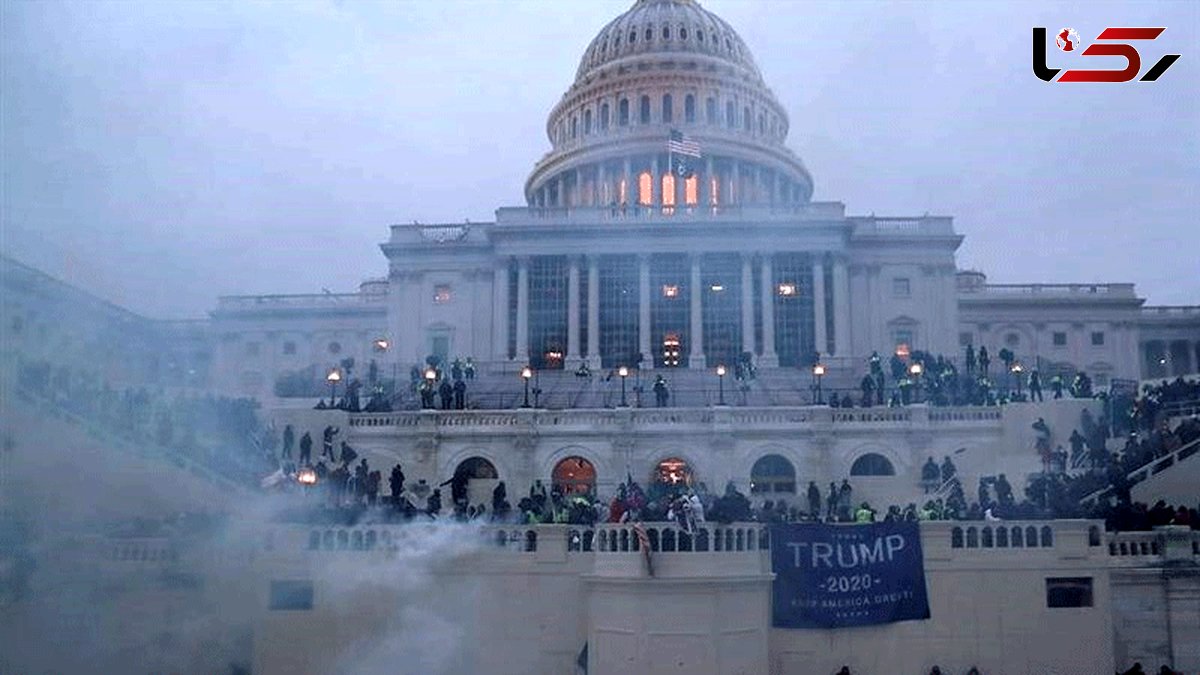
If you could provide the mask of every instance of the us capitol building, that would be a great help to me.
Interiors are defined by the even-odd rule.
[[[498,208],[492,223],[394,224],[382,245],[387,276],[365,280],[354,294],[221,296],[209,319],[155,322],[2,257],[5,352],[83,364],[112,380],[255,397],[278,430],[287,424],[318,439],[330,425],[377,469],[402,463],[409,482],[437,485],[468,464],[471,503],[485,503],[500,479],[519,497],[536,481],[610,496],[624,478],[702,481],[717,492],[729,481],[752,496],[799,503],[807,482],[852,481],[855,498],[884,506],[925,500],[920,468],[927,459],[952,456],[968,490],[982,478],[1006,473],[1018,491],[1041,468],[1031,424],[1044,418],[1054,446],[1065,444],[1083,413],[1102,414],[1098,401],[1069,399],[1001,406],[832,408],[816,404],[814,364],[825,366],[824,392],[855,390],[871,355],[921,350],[961,363],[965,345],[1012,351],[1016,361],[1049,377],[1085,370],[1097,385],[1192,374],[1200,363],[1200,307],[1150,307],[1130,284],[990,284],[983,273],[958,269],[955,255],[962,241],[949,216],[859,216],[837,201],[813,201],[814,177],[786,144],[791,122],[737,32],[694,0],[638,0],[587,44],[574,81],[546,119],[549,148],[524,181],[524,206]],[[825,673],[852,662],[855,673],[927,672],[931,661],[993,673],[1101,673],[1139,657],[1200,668],[1196,575],[1163,572],[1196,567],[1200,542],[1189,531],[1107,534],[1087,520],[972,525],[945,523],[922,523],[932,618],[926,621],[839,631],[787,631],[769,626],[770,563],[759,525],[742,523],[713,532],[721,549],[657,552],[658,576],[646,580],[627,525],[600,525],[583,540],[570,526],[542,525],[486,533],[503,546],[485,553],[448,551],[452,562],[424,568],[418,559],[403,558],[421,581],[349,589],[346,576],[396,575],[396,551],[423,535],[421,528],[383,525],[320,528],[257,524],[243,559],[197,550],[181,563],[170,542],[149,537],[117,545],[95,573],[106,579],[181,564],[217,580],[232,564],[256,576],[187,590],[228,616],[238,616],[239,637],[214,637],[256,672],[373,672],[378,667],[346,662],[345,644],[402,635],[388,611],[415,602],[469,643],[446,672],[564,673],[585,662],[594,673]],[[465,410],[421,410],[409,393],[398,398],[391,413],[312,409],[328,374],[354,358],[356,371],[404,380],[430,356],[474,363]],[[1186,463],[1140,483],[1133,497],[1194,498]],[[126,638],[153,624],[162,594],[128,590]],[[1088,579],[1087,604],[1063,610],[1047,604],[1050,581]],[[670,406],[654,409],[649,386],[661,374],[670,386]],[[289,394],[279,383],[299,375],[316,381],[317,393]],[[748,354],[758,374],[735,383],[734,366]]]

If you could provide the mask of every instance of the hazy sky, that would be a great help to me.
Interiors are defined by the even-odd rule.
[[[570,84],[585,46],[604,24],[631,5],[631,0],[336,2],[71,1],[0,0],[0,160],[2,175],[0,250],[135,310],[159,317],[201,316],[220,294],[351,291],[363,277],[384,275],[387,263],[378,249],[391,222],[488,220],[497,206],[522,204],[522,181],[548,146],[545,115]],[[1153,304],[1200,304],[1200,2],[1076,3],[908,3],[709,0],[704,3],[740,32],[791,118],[790,146],[805,160],[816,182],[815,199],[843,201],[851,214],[951,214],[965,239],[959,267],[982,269],[993,282],[1134,281]],[[1074,27],[1086,43],[1107,26],[1166,26],[1162,38],[1140,46],[1145,70],[1164,52],[1183,56],[1157,83],[1088,85],[1043,83],[1030,73],[1031,26]],[[1050,48],[1052,67],[1081,59]],[[1120,59],[1091,58],[1092,67],[1120,66]]]

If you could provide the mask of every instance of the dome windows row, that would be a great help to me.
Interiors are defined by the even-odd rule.
[[[588,67],[598,66],[610,58],[615,58],[640,48],[647,49],[657,42],[689,44],[698,50],[729,57],[739,61],[745,58],[744,49],[739,40],[734,40],[732,34],[698,26],[689,27],[682,24],[663,24],[657,27],[652,23],[640,28],[634,25],[624,29],[615,29],[600,37],[592,47],[585,60]]]
[[[615,117],[610,101],[590,105],[565,117],[555,125],[553,142],[558,145],[597,133],[607,132],[612,126],[626,127],[632,124],[696,124],[703,123],[710,126],[722,126],[731,130],[739,129],[746,133],[781,141],[785,127],[777,114],[760,109],[756,111],[749,105],[739,106],[736,98],[725,100],[723,115],[716,96],[709,96],[704,99],[703,116],[700,115],[697,96],[689,92],[682,97],[682,110],[678,110],[676,94],[667,93],[658,98],[643,94],[636,99],[636,116],[629,97],[621,96],[617,99]]]

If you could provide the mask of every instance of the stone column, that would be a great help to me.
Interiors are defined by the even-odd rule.
[[[753,296],[752,255],[744,252],[741,257],[742,266],[741,287],[742,351],[753,354],[755,350],[755,342]]]
[[[608,183],[607,169],[605,163],[600,163],[597,170],[598,174],[597,184],[595,194],[595,206],[608,207],[613,200],[611,194],[611,189]]]
[[[591,254],[588,258],[588,314],[587,318],[588,326],[587,360],[590,368],[599,370],[601,363],[599,348],[599,257]]]
[[[567,367],[574,367],[580,358],[581,354],[580,344],[579,305],[580,280],[579,260],[577,256],[569,255],[568,284],[567,323],[568,327],[567,342]]]
[[[567,206],[582,206],[584,201],[584,186],[583,184],[581,171],[578,167],[573,170],[574,185],[572,192],[572,198]]]
[[[850,297],[848,272],[845,259],[841,257],[834,257],[832,278],[833,286],[834,336],[834,353],[841,358],[851,356],[850,315],[849,297]]]
[[[702,302],[703,292],[701,285],[701,254],[693,254],[691,258],[690,295],[690,331],[689,368],[696,369],[702,369],[706,368],[703,341]]]
[[[777,367],[779,362],[775,349],[775,338],[774,299],[776,291],[774,283],[772,260],[771,253],[764,253],[761,257],[761,290],[763,342],[763,350],[760,360],[760,365],[766,367]]]
[[[635,204],[637,200],[631,184],[631,160],[626,156],[623,166],[623,175],[622,180],[625,192],[625,200],[621,205]]]
[[[651,349],[651,321],[649,255],[643,254],[638,256],[639,268],[639,348],[642,358],[641,368],[649,370],[653,368],[653,353]]]
[[[732,204],[734,199],[739,204],[744,204],[745,202],[742,194],[740,172],[740,162],[734,160],[732,166],[732,172],[730,182],[730,188],[729,192],[730,198],[725,201]]]
[[[522,362],[528,361],[529,355],[528,330],[529,306],[529,282],[528,273],[530,258],[521,256],[518,260],[517,313],[515,332],[516,337],[515,360]]]
[[[700,206],[703,208],[710,208],[712,204],[712,181],[715,176],[714,169],[713,160],[711,156],[706,156],[706,162],[703,182],[700,186]]]
[[[661,179],[658,162],[658,157],[656,153],[652,158],[650,167],[651,181],[651,206],[656,207],[661,206],[662,202],[661,193]]]
[[[497,260],[492,276],[492,344],[496,360],[509,360],[509,258],[504,257]]]
[[[823,255],[818,253],[814,257],[812,268],[813,278],[814,322],[814,349],[824,356],[829,352],[828,346],[825,297],[825,281]],[[801,355],[802,359],[809,355]]]

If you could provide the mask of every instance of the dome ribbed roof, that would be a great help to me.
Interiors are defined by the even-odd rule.
[[[653,53],[702,55],[722,60],[745,69],[755,80],[762,81],[761,74],[743,40],[727,23],[712,13],[702,8],[696,0],[637,0],[634,6],[604,27],[586,49],[577,71],[576,81],[585,79],[591,71],[625,58]]]

